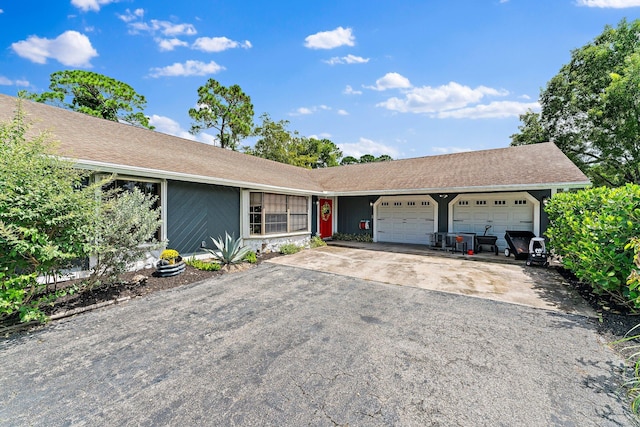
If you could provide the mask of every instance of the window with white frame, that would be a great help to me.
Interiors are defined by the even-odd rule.
[[[308,220],[309,216],[308,207],[308,198],[304,196],[296,196],[270,193],[252,192],[250,194],[249,220],[250,232],[253,235],[278,234],[308,231]]]
[[[150,195],[155,197],[155,201],[151,209],[156,209],[161,206],[161,184],[160,180],[157,180],[138,178],[118,177],[118,178],[108,183],[104,188],[106,190],[114,190],[119,189],[123,191],[132,191],[136,188],[146,195]],[[156,240],[160,241],[162,236],[161,229],[159,227],[154,236]]]

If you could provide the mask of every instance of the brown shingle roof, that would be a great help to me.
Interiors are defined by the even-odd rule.
[[[59,143],[59,155],[79,160],[82,166],[86,161],[126,166],[154,171],[168,172],[179,179],[202,177],[251,188],[273,187],[318,192],[322,190],[311,176],[309,170],[280,163],[205,144],[176,137],[145,129],[106,120],[31,101],[21,101],[34,131],[49,131]],[[14,116],[17,105],[17,99],[0,94],[0,120],[8,120]]]
[[[552,143],[537,144],[504,148],[416,158],[324,169],[315,171],[315,176],[326,191],[342,193],[347,192],[374,193],[377,191],[392,192],[396,190],[439,191],[484,191],[513,188],[547,188],[552,184],[582,185],[588,183],[588,178]]]
[[[587,177],[552,143],[408,159],[314,170],[308,170],[148,130],[109,121],[30,101],[21,101],[34,131],[50,131],[59,142],[59,154],[78,160],[80,165],[90,165],[110,171],[105,165],[124,166],[137,174],[187,180],[225,184],[250,188],[348,194],[430,191],[486,191],[511,188],[534,189],[563,184],[578,185],[589,183]],[[0,120],[9,120],[14,116],[17,105],[17,98],[0,95]]]

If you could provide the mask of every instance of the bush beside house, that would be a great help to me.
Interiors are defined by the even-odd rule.
[[[640,237],[640,185],[628,184],[626,186],[615,188],[598,187],[584,190],[574,193],[559,193],[552,198],[546,207],[550,225],[546,232],[552,250],[561,257],[563,265],[579,279],[592,287],[594,293],[600,295],[610,295],[617,303],[635,311],[640,310],[640,291],[638,282],[629,280],[635,267],[634,260],[634,238]]]

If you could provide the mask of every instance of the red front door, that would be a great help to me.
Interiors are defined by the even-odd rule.
[[[333,236],[332,221],[332,212],[333,212],[331,199],[319,199],[319,215],[320,223],[319,230],[321,238],[327,238]]]

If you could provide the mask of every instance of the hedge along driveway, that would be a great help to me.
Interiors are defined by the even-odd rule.
[[[0,342],[0,424],[13,425],[348,425],[371,426],[392,425],[565,425],[598,426],[634,425],[619,388],[622,361],[598,338],[591,321],[583,317],[456,295],[265,263],[249,270],[163,292],[54,323],[42,329]]]

